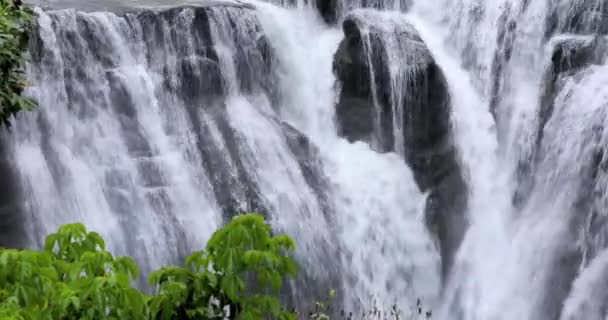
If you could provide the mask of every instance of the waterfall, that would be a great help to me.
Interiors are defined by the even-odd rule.
[[[136,258],[146,272],[165,264],[175,263],[188,252],[203,247],[206,240],[223,221],[241,211],[260,211],[278,230],[289,233],[297,240],[302,263],[321,287],[339,265],[333,258],[338,244],[328,223],[333,204],[329,203],[323,169],[317,166],[318,150],[305,136],[280,118],[273,86],[274,60],[271,46],[251,8],[218,6],[209,8],[177,8],[159,12],[147,11],[119,16],[112,13],[87,13],[73,10],[39,11],[38,33],[32,50],[33,62],[28,73],[37,85],[30,91],[40,102],[40,111],[24,116],[8,140],[9,146],[15,150],[13,162],[23,184],[22,218],[28,229],[29,243],[34,244],[62,223],[81,221],[108,238],[109,248],[118,254],[128,254]]]
[[[419,297],[434,310],[433,318],[454,320],[525,319],[599,320],[608,317],[606,297],[608,234],[608,185],[606,140],[608,7],[602,0],[338,0],[216,1],[184,0],[179,2],[131,0],[83,3],[67,0],[35,0],[36,22],[28,56],[29,94],[39,100],[39,109],[15,118],[13,131],[0,133],[0,173],[7,183],[0,189],[0,246],[35,247],[60,224],[79,221],[102,234],[115,254],[133,256],[146,273],[202,247],[213,231],[235,214],[254,210],[264,214],[276,231],[289,233],[297,243],[296,258],[302,267],[301,275],[289,284],[287,302],[303,307],[335,288],[341,306],[358,312],[376,298],[383,307],[395,304],[409,310]]]
[[[412,305],[416,298],[437,299],[439,287],[439,257],[423,221],[426,196],[418,189],[410,169],[398,154],[379,154],[363,143],[350,143],[338,136],[334,120],[336,95],[332,61],[342,35],[338,29],[327,25],[312,6],[285,8],[258,2],[246,5],[230,3],[213,5],[89,12],[72,9],[37,9],[37,24],[30,51],[29,77],[35,85],[28,92],[40,102],[39,110],[18,117],[14,131],[3,136],[2,146],[9,149],[7,163],[15,174],[14,227],[23,226],[25,239],[7,239],[22,246],[39,246],[43,236],[65,222],[81,221],[107,238],[110,251],[135,257],[146,273],[159,266],[177,262],[190,251],[200,248],[215,229],[237,212],[260,211],[277,230],[295,237],[302,274],[290,287],[297,304],[306,305],[334,288],[346,304],[360,309],[360,303],[371,304],[372,293],[384,304]]]
[[[471,92],[481,98],[463,101],[467,107],[480,106],[478,110],[470,110],[460,115],[456,109],[452,115],[463,164],[472,168],[467,180],[470,186],[468,215],[471,223],[459,252],[453,276],[444,293],[442,318],[475,319],[605,319],[605,304],[590,295],[601,287],[603,262],[602,253],[605,247],[603,221],[605,181],[602,166],[604,159],[603,124],[605,104],[603,82],[600,71],[605,60],[603,53],[604,5],[598,1],[457,1],[448,3],[438,2],[421,3],[414,12],[422,31],[429,20],[436,28],[424,38],[429,48],[439,38],[437,50],[433,50],[457,96],[466,97]],[[465,126],[467,131],[476,130],[467,138],[458,134],[459,118],[474,119],[489,112],[493,114],[496,130],[490,130],[478,120]],[[484,153],[467,153],[488,138],[497,140],[495,148]],[[432,7],[440,4],[450,8],[437,19],[430,15]],[[455,64],[439,58],[451,50],[450,58]],[[478,201],[486,201],[487,206],[475,207]],[[484,168],[490,169],[490,175],[482,175]],[[463,88],[462,82],[469,83],[470,88]]]

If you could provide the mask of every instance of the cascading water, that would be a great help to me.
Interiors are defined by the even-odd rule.
[[[383,305],[395,303],[407,308],[419,297],[432,304],[439,319],[605,319],[608,239],[606,154],[607,60],[608,5],[599,0],[270,1],[281,6],[263,2],[206,2],[190,0],[177,3],[121,0],[79,5],[69,0],[39,1],[45,9],[37,9],[37,24],[30,50],[29,77],[34,86],[28,92],[40,101],[40,109],[16,118],[14,132],[2,133],[0,171],[8,182],[0,198],[0,245],[31,246],[61,223],[80,221],[107,237],[111,251],[134,256],[146,272],[201,247],[214,230],[234,213],[256,210],[265,214],[274,227],[295,237],[303,275],[290,285],[292,302],[302,306],[334,287],[350,309],[357,310],[374,293]],[[58,9],[73,6],[98,12]]]
[[[451,281],[444,293],[442,317],[464,319],[554,319],[559,317],[573,319],[604,319],[604,305],[589,295],[592,290],[600,290],[598,286],[585,285],[590,279],[601,280],[601,252],[605,246],[601,218],[603,193],[603,174],[601,168],[604,144],[594,137],[603,133],[603,104],[602,81],[590,65],[604,63],[599,50],[604,47],[601,36],[603,5],[595,1],[494,1],[483,3],[476,1],[459,1],[449,4],[459,9],[459,14],[448,13],[445,20],[438,22],[440,30],[429,33],[425,40],[442,66],[451,85],[463,82],[472,83],[482,100],[467,98],[464,102],[470,106],[481,106],[480,110],[464,112],[466,118],[492,111],[497,125],[496,137],[485,127],[470,122],[466,129],[474,129],[473,139],[465,139],[457,134],[463,163],[473,167],[468,180],[470,186],[468,215],[472,221],[460,250]],[[454,69],[445,60],[441,62],[441,51],[433,50],[432,37],[440,37],[442,26],[446,21],[451,34],[463,35],[448,38],[445,46],[457,48],[458,54],[451,57],[462,62]],[[475,161],[475,154],[467,154],[483,137],[498,138],[497,150],[485,154],[482,160],[495,175],[482,175],[484,164]],[[425,18],[432,4],[421,4],[416,13]],[[453,95],[464,97],[469,90],[452,90]],[[459,123],[456,109],[452,115],[457,133]],[[581,33],[586,36],[572,35],[552,35],[561,32]],[[478,201],[486,201],[486,206],[476,207]],[[467,74],[449,75],[464,70]],[[584,111],[583,105],[596,112]]]
[[[201,247],[213,230],[234,212],[257,210],[265,214],[276,228],[293,236],[298,244],[297,254],[307,281],[295,281],[297,299],[312,301],[334,287],[347,303],[369,302],[369,294],[377,294],[383,302],[412,303],[417,295],[436,299],[438,292],[438,257],[424,224],[424,195],[419,191],[407,166],[397,155],[379,155],[364,144],[350,144],[336,135],[333,106],[335,98],[332,58],[342,34],[335,28],[326,26],[312,6],[285,10],[266,3],[255,3],[255,10],[249,6],[229,3],[206,7],[176,8],[119,14],[70,10],[38,10],[38,24],[31,50],[30,78],[36,84],[29,92],[40,101],[40,110],[23,116],[2,143],[11,150],[9,160],[18,176],[18,221],[27,228],[22,245],[36,244],[42,236],[63,223],[81,221],[108,238],[111,251],[136,257],[146,272],[163,264],[174,263],[187,252]]]

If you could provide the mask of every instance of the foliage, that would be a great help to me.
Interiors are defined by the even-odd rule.
[[[21,6],[17,1],[9,0],[0,0],[0,125],[4,124],[5,126],[10,127],[10,118],[22,110],[30,110],[35,107],[36,103],[31,99],[22,96],[23,91],[27,84],[25,80],[23,68],[24,61],[23,54],[27,49],[29,36],[33,14],[29,8]]]
[[[156,288],[155,296],[148,296],[130,285],[138,275],[137,265],[128,257],[115,258],[105,248],[104,240],[96,232],[88,232],[82,224],[66,225],[47,237],[43,251],[0,249],[0,319],[28,320],[35,319],[155,319],[161,320],[184,319],[295,319],[294,315],[285,311],[279,303],[277,292],[280,288],[284,277],[296,275],[296,263],[286,254],[295,249],[294,241],[286,235],[271,235],[271,229],[260,215],[249,214],[236,217],[224,227],[214,233],[204,251],[198,251],[187,257],[183,267],[166,267],[152,273],[148,279]]]
[[[48,235],[43,251],[23,250],[0,250],[0,319],[147,319],[147,300],[143,294],[130,286],[130,282],[137,277],[137,267],[131,259],[125,257],[115,258],[105,250],[105,243],[97,233],[87,231],[82,224],[73,224],[60,227],[57,233]]]
[[[252,214],[237,216],[226,226],[215,233],[208,242],[205,251],[199,251],[186,258],[185,267],[168,267],[152,273],[148,280],[157,286],[157,295],[153,297],[150,306],[154,319],[221,319],[227,317],[244,320],[251,319],[295,319],[294,315],[281,308],[277,295],[284,277],[296,275],[296,264],[286,253],[296,248],[292,239],[285,235],[271,235],[271,230],[260,215]],[[168,308],[172,305],[177,308]]]

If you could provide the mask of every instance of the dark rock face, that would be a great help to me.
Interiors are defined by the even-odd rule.
[[[0,248],[5,247],[13,248],[18,247],[22,247],[25,239],[25,230],[24,219],[20,214],[21,210],[20,205],[21,194],[17,177],[13,169],[13,165],[10,159],[10,151],[3,138],[0,136],[0,177],[2,177],[2,182],[0,185]],[[11,134],[3,129],[0,135]]]
[[[336,107],[336,117],[340,135],[351,141],[366,141],[379,152],[400,152],[412,170],[419,188],[423,191],[430,191],[427,206],[427,221],[430,227],[438,236],[443,259],[444,277],[452,262],[453,255],[462,238],[466,224],[463,214],[466,206],[466,187],[459,168],[450,130],[450,112],[448,87],[442,72],[414,28],[405,21],[390,21],[396,23],[389,28],[376,27],[373,22],[384,18],[375,12],[371,17],[364,14],[347,16],[343,24],[345,38],[340,45],[334,59],[334,69],[341,86],[340,97]],[[386,45],[390,41],[397,42],[398,52]],[[395,75],[394,66],[395,62],[402,66]]]
[[[339,0],[316,0],[316,4],[320,14],[325,21],[330,24],[336,23],[338,18],[338,4]]]
[[[340,134],[351,141],[365,141],[381,152],[402,150],[410,165],[423,168],[425,162],[418,159],[422,152],[432,153],[436,149],[445,149],[445,144],[449,144],[449,96],[444,76],[415,30],[409,24],[392,30],[384,30],[367,23],[376,16],[349,15],[343,23],[345,36],[335,56],[334,63],[334,70],[341,83],[341,91],[336,113]],[[428,170],[415,170],[416,177],[423,190],[434,181]],[[391,70],[391,64],[405,64],[397,72]],[[398,50],[392,51],[387,44],[397,42]],[[403,134],[397,137],[396,130],[402,130]],[[403,108],[401,116],[393,114],[400,112],[399,108]]]
[[[372,80],[370,71],[382,68],[380,58],[369,61],[360,31],[354,20],[346,19],[343,24],[345,39],[341,42],[334,58],[334,71],[340,81],[341,87],[340,98],[336,108],[336,115],[339,128],[339,134],[351,141],[364,141],[372,143],[377,133],[374,122],[375,114],[374,97],[378,94],[372,91],[372,81],[383,80],[379,77]],[[383,49],[378,37],[370,35],[368,44],[371,50],[379,51]],[[388,151],[392,146],[380,146],[380,151]],[[371,62],[373,66],[367,66]],[[376,86],[382,88],[381,84]]]

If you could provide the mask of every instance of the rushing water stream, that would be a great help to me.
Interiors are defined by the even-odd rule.
[[[605,64],[608,24],[608,5],[599,0],[462,0],[273,2],[188,2],[178,3],[131,1],[76,3],[66,0],[38,0],[37,23],[30,47],[28,74],[33,85],[28,92],[40,102],[39,110],[17,117],[13,131],[2,134],[0,170],[5,182],[0,199],[0,245],[35,246],[60,224],[79,221],[104,235],[112,252],[134,256],[146,273],[203,246],[212,232],[235,212],[261,211],[277,230],[293,235],[304,274],[290,285],[292,299],[302,305],[334,287],[350,309],[369,303],[371,294],[383,304],[412,308],[419,297],[434,310],[433,318],[467,320],[607,319],[608,315],[608,159],[605,127],[608,103],[608,70]]]

